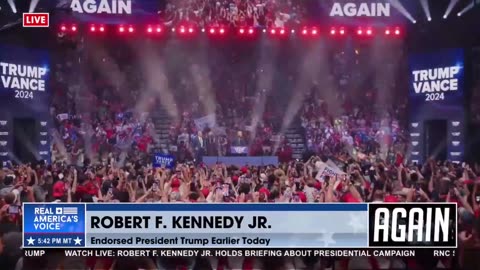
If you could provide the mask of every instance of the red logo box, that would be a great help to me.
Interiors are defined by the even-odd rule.
[[[23,13],[23,27],[49,27],[49,13]]]

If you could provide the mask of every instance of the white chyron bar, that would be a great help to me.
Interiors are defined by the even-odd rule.
[[[391,7],[390,3],[348,3],[344,4],[340,3],[334,3],[330,12],[329,16],[332,17],[338,17],[336,16],[343,17],[389,17],[391,13]]]
[[[70,6],[72,11],[80,13],[95,14],[132,14],[132,0],[73,0]]]
[[[44,76],[48,73],[48,69],[44,67],[40,67],[1,62],[0,63],[0,77],[3,88],[8,89],[28,90],[35,91],[45,91],[45,80]]]
[[[456,77],[460,71],[461,67],[457,66],[453,66],[449,67],[445,67],[430,69],[418,70],[412,71],[414,78],[413,86],[416,94],[425,93],[456,91],[458,90],[458,79]]]

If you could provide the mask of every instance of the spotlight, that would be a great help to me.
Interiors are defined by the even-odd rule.
[[[148,33],[152,33],[153,32],[153,28],[152,27],[148,27],[147,30]]]
[[[292,28],[291,33],[294,34],[295,32],[294,28],[293,30]]]
[[[194,31],[194,29],[190,27],[188,30],[189,33],[193,33]]]
[[[447,19],[447,16],[445,15],[444,14],[443,19]]]
[[[332,35],[335,35],[336,33],[336,31],[333,27],[330,31],[331,36]]]
[[[202,27],[201,32],[205,32],[205,28],[203,28]]]
[[[90,29],[91,32],[95,32],[96,31],[96,27],[95,26],[91,26]]]
[[[245,29],[241,28],[240,27],[239,32],[240,34],[244,34],[245,33]]]
[[[271,29],[271,34],[276,34],[276,30],[275,29]]]
[[[431,21],[433,19],[430,17],[428,17],[428,21]],[[445,16],[444,17],[445,19]]]
[[[462,13],[460,12],[458,13],[457,14],[458,17],[462,16]]]
[[[162,32],[162,28],[161,27],[157,27],[156,30],[157,34],[158,33]]]
[[[400,35],[400,30],[398,29],[395,30],[395,35],[398,35],[396,36]]]
[[[317,29],[313,29],[311,33],[313,34],[311,35],[317,35],[318,34],[318,30]]]
[[[104,26],[100,26],[99,29],[100,32],[104,32],[105,30]]]
[[[124,31],[125,33],[125,28],[122,26],[119,27],[119,32],[123,33]]]
[[[358,29],[357,32],[358,35],[363,35],[363,30],[362,29]]]
[[[216,29],[212,28],[209,30],[210,34],[215,34],[215,30]]]
[[[220,34],[224,34],[225,32],[225,30],[226,29],[222,28],[219,30]]]
[[[254,29],[250,28],[252,29],[249,29],[248,33],[249,31],[249,34],[253,34],[254,33]]]
[[[372,29],[367,29],[366,34],[370,36],[371,34],[372,36],[373,31],[372,33]]]
[[[78,31],[77,30],[77,27],[75,25],[71,27],[71,31],[74,32]]]
[[[266,33],[266,29],[263,29],[263,33]]]
[[[180,33],[185,33],[186,32],[185,28],[182,27],[180,30]]]
[[[308,34],[308,30],[306,29],[305,28],[302,32],[303,35],[307,35]]]
[[[280,32],[281,35],[285,34],[285,30],[283,29],[281,29]]]
[[[66,31],[67,29],[67,27],[63,25],[60,27],[61,31]]]
[[[386,35],[390,35],[391,33],[391,32],[388,28],[385,32]]]
[[[345,33],[345,29],[341,28],[343,29],[340,29],[339,33],[341,34],[339,35],[344,35]]]
[[[134,29],[131,25],[128,29],[129,33],[133,33],[134,31]]]
[[[415,24],[416,24],[416,20],[413,20],[412,23]]]

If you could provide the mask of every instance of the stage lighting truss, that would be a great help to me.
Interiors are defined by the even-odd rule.
[[[281,27],[269,28],[240,27],[236,28],[231,28],[220,26],[209,27],[198,29],[194,26],[182,25],[171,28],[166,28],[161,25],[150,25],[144,26],[126,25],[108,26],[91,24],[84,28],[75,24],[61,24],[58,31],[64,34],[77,34],[81,32],[88,32],[92,34],[97,33],[105,33],[109,29],[113,29],[119,34],[125,35],[137,33],[137,29],[140,34],[144,30],[145,35],[149,36],[162,35],[169,33],[180,36],[190,36],[199,32],[212,36],[230,36],[234,35],[243,36],[254,36],[257,32],[276,37],[289,36],[294,35],[313,38],[322,36],[341,37],[341,36],[354,35],[360,37],[373,37],[378,36],[395,37],[399,37],[403,36],[403,32],[401,28],[397,26],[383,28],[367,26],[362,26],[355,28],[349,28],[342,26],[333,26],[329,28],[323,28],[315,26],[306,26],[294,29],[289,29]]]

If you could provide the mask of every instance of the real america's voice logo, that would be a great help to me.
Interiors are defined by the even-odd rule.
[[[428,203],[416,204],[407,203],[403,204],[369,204],[369,247],[406,247],[457,248],[457,211],[456,204],[452,203]]]

